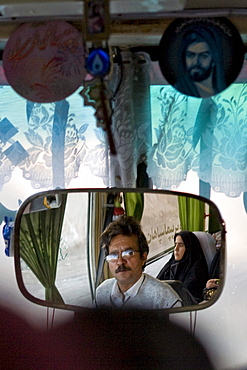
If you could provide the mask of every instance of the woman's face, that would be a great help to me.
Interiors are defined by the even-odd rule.
[[[180,261],[183,257],[186,249],[182,238],[180,235],[177,235],[175,241],[174,253],[174,257],[176,261]]]

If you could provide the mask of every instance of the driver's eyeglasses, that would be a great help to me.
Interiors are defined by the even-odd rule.
[[[174,246],[175,247],[179,247],[179,248],[184,246],[184,243],[181,243],[183,242],[177,243],[175,241]]]
[[[116,262],[118,260],[119,256],[119,255],[121,252],[121,257],[126,260],[130,259],[132,257],[137,253],[140,253],[140,251],[132,250],[126,250],[118,253],[114,253],[107,255],[105,259],[106,259],[107,262]]]

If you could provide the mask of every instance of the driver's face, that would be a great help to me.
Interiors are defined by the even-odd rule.
[[[185,59],[186,63],[186,67],[188,71],[190,76],[194,81],[199,82],[203,81],[209,77],[211,73],[212,67],[214,65],[211,52],[209,47],[206,42],[195,42],[188,46],[186,52]]]
[[[116,279],[119,287],[122,293],[128,290],[132,286],[136,283],[141,276],[142,272],[142,267],[145,263],[147,258],[147,252],[145,252],[141,255],[139,249],[138,239],[136,235],[131,235],[131,236],[119,234],[113,237],[110,243],[109,248],[109,254],[115,254],[119,257],[117,259],[109,262],[109,267],[112,274]],[[135,252],[131,258],[126,258],[126,259],[122,256],[122,252],[127,250],[131,250]]]

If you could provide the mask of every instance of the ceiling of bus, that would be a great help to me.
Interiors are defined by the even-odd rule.
[[[109,41],[109,45],[116,45],[121,47],[128,46],[157,46],[164,31],[174,18],[179,17],[200,17],[225,16],[229,18],[239,31],[245,43],[247,43],[247,0],[174,0],[110,0],[111,27],[111,35]],[[34,20],[51,19],[62,19],[70,21],[79,28],[81,27],[81,22],[83,18],[83,1],[74,1],[70,0],[62,1],[54,1],[48,0],[41,2],[34,0],[0,0],[0,48],[3,49],[6,42],[12,31],[22,22],[29,22]]]

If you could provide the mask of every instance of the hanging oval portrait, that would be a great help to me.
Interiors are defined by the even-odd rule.
[[[168,83],[169,83],[180,92],[186,95],[203,98],[210,97],[219,93],[232,84],[238,76],[241,70],[244,59],[244,45],[238,30],[227,18],[221,17],[219,18],[207,18],[177,19],[170,24],[162,36],[159,47],[159,63],[161,71]]]

